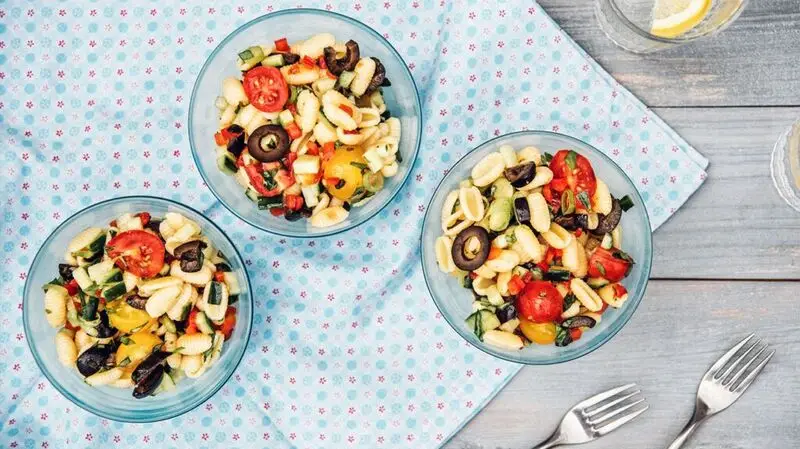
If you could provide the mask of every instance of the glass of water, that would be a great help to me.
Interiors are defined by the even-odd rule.
[[[800,119],[781,135],[774,148],[771,161],[771,173],[774,184],[782,198],[792,207],[800,212]]]
[[[748,0],[596,0],[596,13],[601,28],[611,40],[624,49],[637,53],[649,53],[681,45],[716,34],[734,21],[746,6]]]

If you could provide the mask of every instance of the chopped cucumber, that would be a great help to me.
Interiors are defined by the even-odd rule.
[[[77,267],[73,272],[73,277],[76,281],[81,289],[85,292],[89,292],[94,284],[92,280],[89,276],[86,269],[83,267]]]
[[[213,305],[217,305],[221,304],[224,298],[224,291],[221,283],[216,281],[212,281],[209,286],[209,291],[207,303]]]
[[[78,257],[86,259],[93,259],[98,255],[102,254],[105,245],[106,235],[102,229],[98,228],[90,228],[77,236],[70,244],[69,248],[72,255],[77,258]],[[75,246],[88,241],[85,245],[73,250]],[[91,231],[91,233],[87,233],[87,231]]]
[[[196,314],[195,319],[195,323],[197,327],[202,333],[207,334],[214,334],[214,329],[213,324],[204,312],[201,311]]]
[[[231,175],[235,174],[238,170],[235,157],[229,152],[225,151],[224,153],[220,153],[217,158],[217,165],[219,169],[223,172]]]
[[[117,282],[119,283],[109,285],[102,289],[102,297],[106,299],[107,301],[111,301],[123,295],[127,292],[124,282]]]
[[[281,126],[285,127],[289,125],[290,123],[294,122],[294,118],[292,113],[290,110],[286,109],[286,110],[281,111],[278,117],[278,120],[281,125]]]
[[[229,295],[237,295],[241,293],[240,285],[237,278],[233,272],[224,272],[224,279],[225,283],[228,287]]]
[[[560,267],[552,266],[547,272],[543,274],[544,279],[549,281],[562,282],[568,281],[570,277],[570,271],[566,269]]]
[[[600,246],[604,249],[610,250],[613,246],[613,239],[611,235],[612,234],[605,234],[602,240]]]
[[[479,310],[467,317],[466,321],[467,325],[475,334],[478,338],[482,338],[483,334],[488,331],[496,329],[501,325],[499,320],[494,313],[488,310]]]
[[[277,207],[282,207],[283,203],[283,200],[281,196],[267,197],[263,196],[258,198],[257,203],[258,201],[258,209],[265,210]]]
[[[90,297],[83,301],[82,302],[81,317],[85,320],[90,321],[94,320],[99,304],[99,299],[94,297]]]
[[[221,282],[213,281],[205,285],[203,301],[205,302],[204,311],[207,317],[213,321],[223,319],[228,305],[228,294],[227,285]]]
[[[276,67],[280,67],[286,64],[282,54],[274,54],[267,57],[262,61],[262,65]]]
[[[244,71],[249,70],[264,59],[264,52],[260,46],[252,46],[238,53],[238,57],[236,62],[238,70]]]
[[[104,279],[105,279],[107,274],[115,268],[113,260],[109,259],[88,267],[87,272],[90,279],[97,283],[103,283]]]
[[[251,199],[251,200],[260,204],[260,199],[262,198],[254,189],[248,188],[246,192],[247,197]]]
[[[320,160],[319,156],[317,156],[306,154],[304,154],[297,157],[297,158],[292,165],[293,172],[296,174],[305,174],[316,175],[320,168]]]
[[[348,88],[352,82],[355,77],[355,72],[351,71],[343,71],[340,75],[338,79],[338,83],[340,87]]]
[[[159,320],[162,325],[164,326],[168,333],[169,332],[176,333],[177,329],[175,323],[167,315],[163,315]]]
[[[312,208],[316,206],[319,202],[319,198],[320,190],[319,183],[308,186],[302,187],[302,193],[307,207]]]
[[[105,284],[110,284],[124,281],[123,272],[118,268],[114,268],[106,273],[105,277],[99,282]]]
[[[607,285],[610,283],[607,279],[603,278],[590,278],[586,280],[586,282],[590,287],[594,289],[598,289]]]

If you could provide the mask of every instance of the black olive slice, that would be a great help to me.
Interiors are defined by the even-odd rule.
[[[570,231],[574,231],[580,228],[588,231],[588,216],[585,214],[569,214],[571,215],[559,216],[554,220],[557,224]]]
[[[110,325],[107,313],[105,310],[99,312],[100,322],[95,328],[97,338],[108,338],[113,336],[117,333],[117,329]]]
[[[586,316],[575,316],[577,317],[568,318],[562,322],[561,326],[565,328],[571,329],[583,327],[587,327],[591,328],[595,326],[596,322],[592,317]]]
[[[287,133],[280,125],[264,125],[255,129],[248,139],[247,144],[250,155],[255,159],[261,162],[272,162],[277,161],[284,157],[289,151],[290,141]]]
[[[454,240],[452,247],[452,256],[455,264],[460,270],[471,271],[480,267],[488,258],[490,250],[490,241],[488,232],[483,228],[479,226],[473,225],[461,231]],[[468,258],[465,252],[466,243],[473,237],[477,238],[479,242],[479,250],[472,258]]]
[[[194,260],[199,259],[202,255],[202,250],[207,246],[204,241],[199,240],[195,240],[184,243],[174,249],[173,256],[180,259],[187,259]]]
[[[170,353],[162,351],[155,351],[142,361],[131,374],[131,378],[134,383],[138,383],[143,379],[159,368],[163,366],[164,361],[170,356]]]
[[[521,197],[514,200],[514,211],[515,217],[518,223],[526,223],[530,222],[531,217],[529,205],[525,197]]]
[[[144,227],[146,229],[153,231],[157,236],[161,237],[160,232],[160,224],[162,220],[151,219]]]
[[[600,215],[597,228],[591,231],[594,234],[600,236],[612,232],[620,222],[622,214],[622,209],[619,200],[613,198],[612,209],[607,215]]]
[[[283,57],[285,65],[290,65],[296,63],[300,60],[300,56],[298,54],[290,53],[283,53]]]
[[[68,264],[58,264],[58,270],[59,274],[64,281],[67,282],[73,280],[73,276],[72,271],[76,268]]]
[[[223,262],[215,264],[217,271],[226,272],[231,272],[232,270],[230,266],[226,263]]]
[[[504,175],[513,186],[519,188],[523,187],[528,184],[534,179],[536,172],[536,164],[533,162],[529,162],[504,169]]]
[[[232,134],[240,134],[244,132],[244,128],[241,126],[236,124],[232,124],[227,127],[227,131]]]
[[[245,133],[243,132],[233,137],[235,138],[230,139],[227,145],[227,150],[234,156],[238,158],[246,146]]]
[[[141,310],[144,310],[148,298],[144,298],[137,295],[130,295],[126,300],[127,304],[134,308]]]
[[[284,218],[288,221],[292,222],[297,221],[305,217],[303,215],[300,211],[287,210],[285,213]]]
[[[102,368],[107,366],[107,361],[109,356],[113,356],[113,347],[110,345],[96,345],[89,348],[79,355],[76,361],[76,365],[79,372],[86,377],[90,376],[98,372]]]
[[[345,45],[346,49],[346,53],[344,57],[340,59],[336,59],[336,50],[332,47],[327,47],[323,49],[326,64],[330,72],[338,76],[344,71],[352,71],[360,58],[360,52],[358,44],[352,40],[348,40]]]
[[[500,308],[496,311],[496,315],[500,322],[504,323],[518,317],[518,314],[515,305],[512,303],[508,303],[504,308]]]
[[[369,84],[365,93],[370,93],[374,91],[380,87],[383,83],[386,78],[385,75],[385,68],[378,58],[372,57],[373,60],[376,64],[376,68],[373,76]]]
[[[149,396],[159,387],[164,375],[164,368],[160,365],[156,370],[152,371],[149,375],[135,384],[132,394],[134,398],[139,399]]]

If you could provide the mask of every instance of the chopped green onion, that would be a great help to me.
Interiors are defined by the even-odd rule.
[[[619,200],[620,206],[621,207],[623,211],[627,211],[634,207],[634,204],[630,196],[627,195],[625,196]]]
[[[574,194],[571,189],[566,189],[563,193],[561,197],[561,204],[562,212],[565,216],[571,214],[575,212],[575,198]]]

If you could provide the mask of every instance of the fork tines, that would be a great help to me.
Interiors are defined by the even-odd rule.
[[[769,346],[751,334],[731,349],[710,368],[704,379],[721,385],[732,392],[744,392],[767,364],[774,354],[774,350],[767,352]]]
[[[642,395],[636,384],[629,384],[605,392],[592,397],[578,404],[575,408],[579,409],[594,432],[601,436],[610,432],[629,422],[647,410],[649,406],[645,403],[645,399]]]

